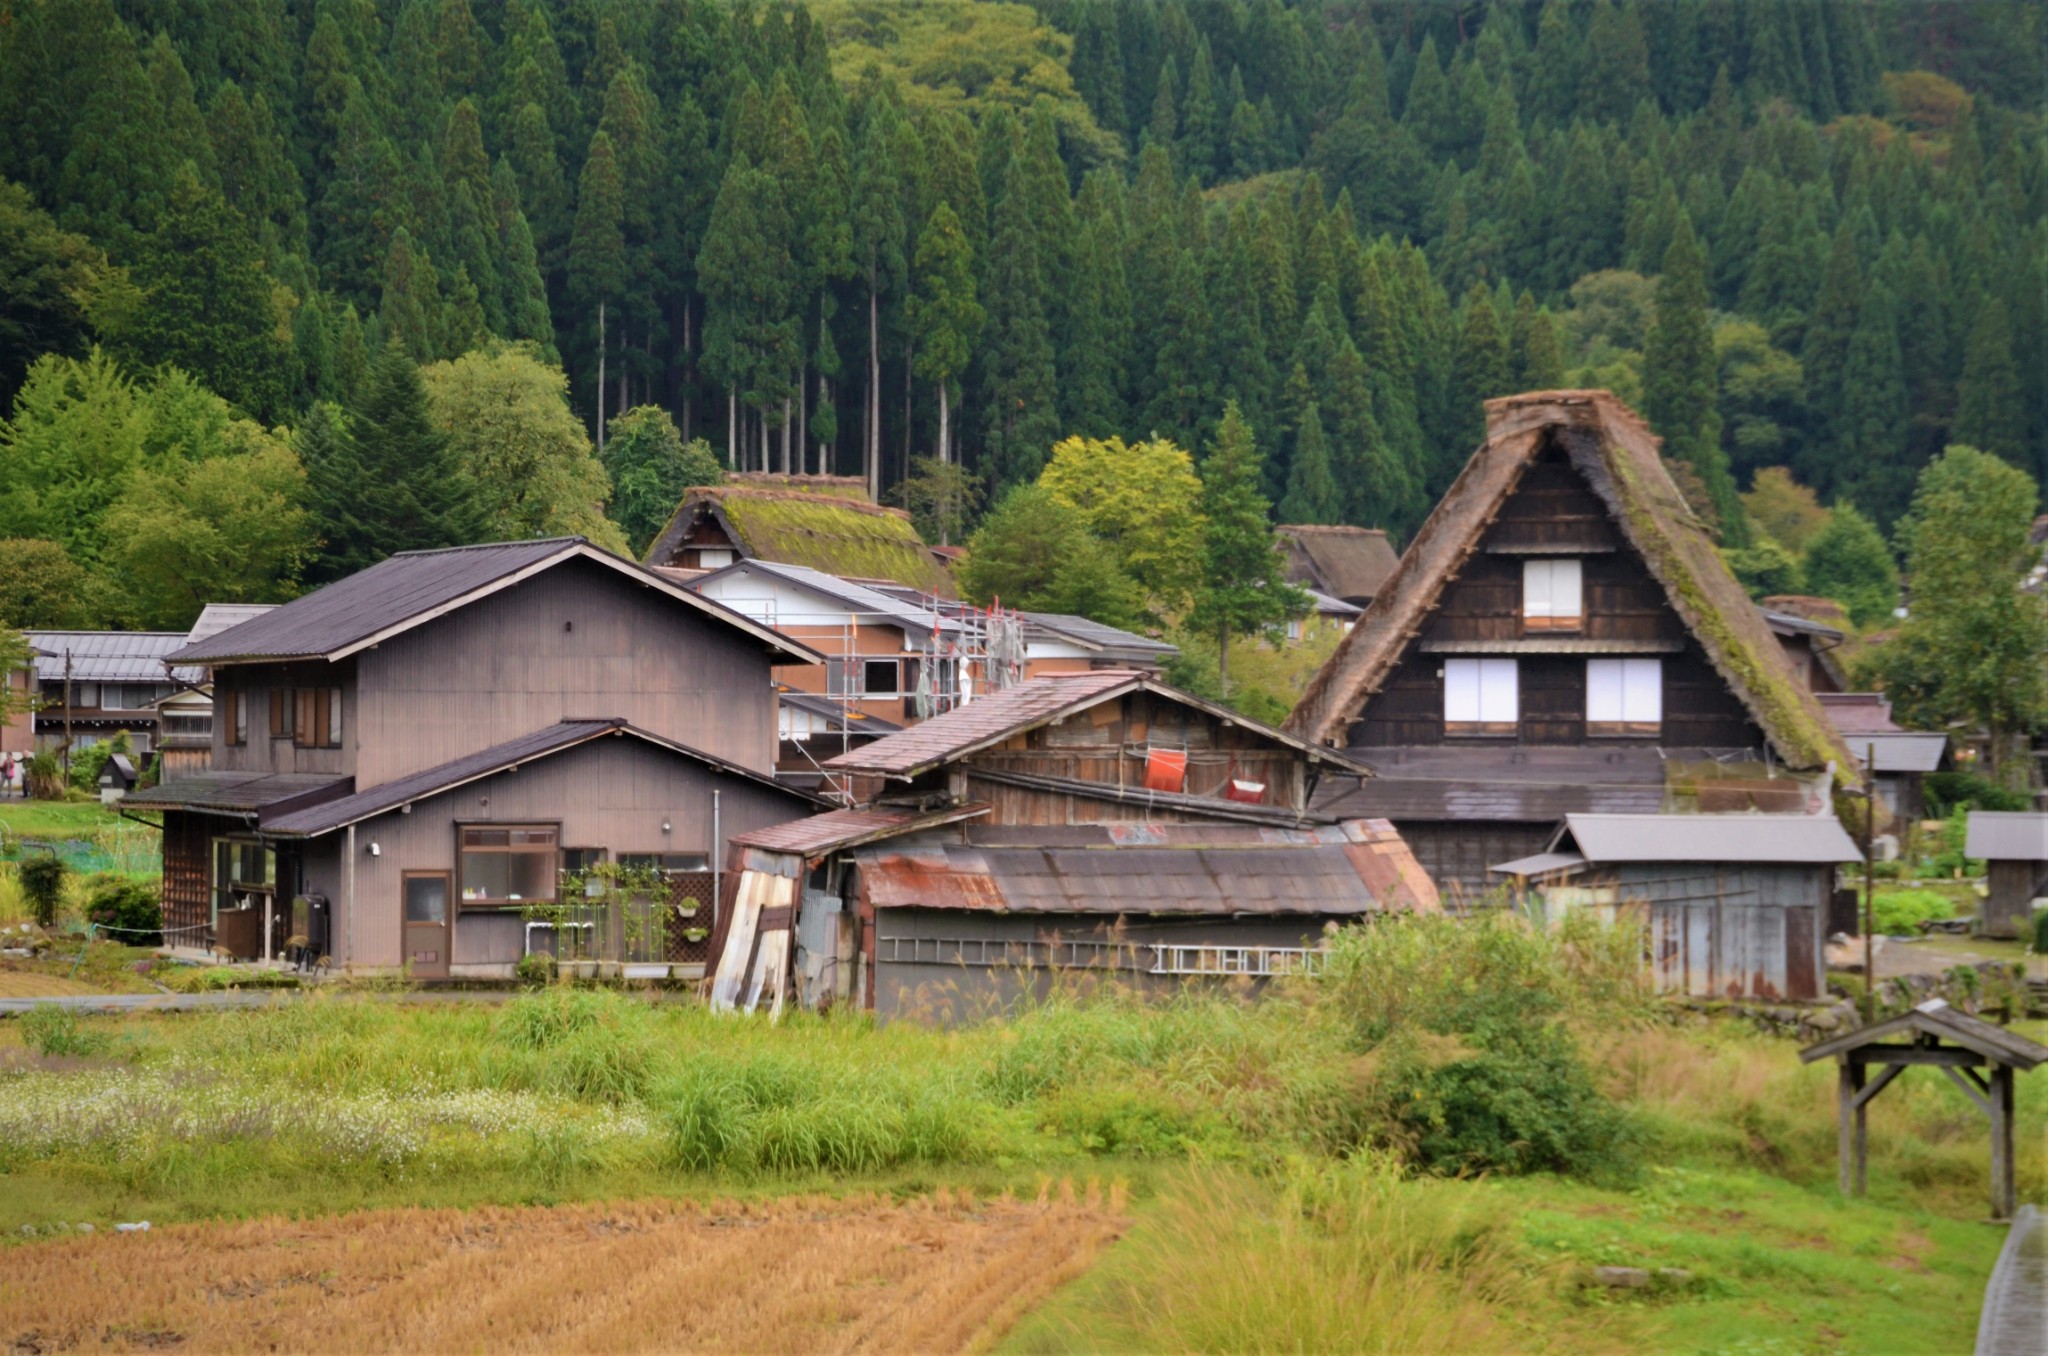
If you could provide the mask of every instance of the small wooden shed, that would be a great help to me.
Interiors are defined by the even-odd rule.
[[[2026,934],[2035,899],[2048,894],[2048,813],[1973,811],[1968,817],[1965,856],[1986,861],[1988,893],[1978,928],[1986,936],[2011,938]]]
[[[2014,1071],[2030,1071],[2048,1059],[2048,1047],[1952,1007],[1942,999],[1932,999],[1901,1015],[1822,1041],[1799,1052],[1803,1063],[1834,1057],[1839,1064],[1839,1180],[1843,1195],[1862,1195],[1866,1187],[1867,1152],[1866,1107],[1905,1068],[1919,1064],[1937,1068],[1968,1095],[1990,1120],[1992,1218],[2011,1219],[2016,1201],[2014,1149]],[[1867,1077],[1871,1065],[1883,1066],[1874,1080]]]

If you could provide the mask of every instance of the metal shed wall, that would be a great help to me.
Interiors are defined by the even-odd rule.
[[[1818,865],[1679,863],[1628,864],[1587,874],[1546,892],[1546,899],[1575,899],[1587,903],[1645,906],[1648,912],[1650,964],[1659,989],[1702,997],[1781,999],[1812,999],[1824,992],[1823,954],[1824,926],[1834,869]]]
[[[884,1020],[903,1018],[948,1024],[999,1013],[1027,997],[1044,999],[1056,984],[1116,983],[1145,992],[1167,993],[1188,982],[1188,975],[1152,975],[1153,943],[1231,947],[1314,947],[1327,921],[1323,916],[1279,915],[1249,918],[1214,917],[1185,919],[1127,918],[1043,913],[1024,915],[949,909],[883,908],[875,910],[874,1012]],[[1236,979],[1230,982],[1259,984],[1265,981]]]

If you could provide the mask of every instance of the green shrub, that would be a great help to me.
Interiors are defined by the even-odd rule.
[[[109,872],[94,875],[87,880],[86,912],[89,921],[108,932],[112,940],[135,946],[155,945],[159,942],[163,923],[159,880],[138,878]]]
[[[1129,1154],[1146,1157],[1184,1157],[1197,1146],[1214,1139],[1221,1129],[1213,1115],[1206,1116],[1153,1088],[1127,1083],[1074,1086],[1047,1098],[1041,1103],[1044,1128],[1075,1140],[1090,1153]]]
[[[544,986],[556,976],[556,963],[552,957],[544,953],[530,953],[521,957],[514,970],[515,976],[522,983],[535,987]]]
[[[2048,909],[2032,915],[2032,951],[2038,955],[2048,955]]]
[[[20,1020],[24,1043],[38,1054],[45,1056],[88,1056],[99,1053],[108,1046],[107,1034],[83,1026],[72,1009],[56,1004],[46,1003],[33,1006]]]
[[[51,854],[39,854],[22,859],[17,868],[17,878],[22,892],[28,901],[35,923],[46,929],[55,927],[68,868],[61,859]]]
[[[1646,1014],[1651,1002],[1643,975],[1640,928],[1628,923],[1607,927],[1582,914],[1549,929],[1506,912],[1469,919],[1435,916],[1390,919],[1344,930],[1334,941],[1318,987],[1358,1046],[1373,1053],[1373,1072],[1365,1093],[1388,1141],[1422,1167],[1445,1173],[1559,1171],[1606,1179],[1628,1175],[1638,1134],[1623,1111],[1602,1093],[1565,1020],[1570,1015],[1612,1024]]]
[[[1957,807],[1945,818],[1935,852],[1928,862],[1930,874],[1946,877],[1960,875],[1970,877],[1982,875],[1984,871],[1983,862],[1966,858],[1965,851],[1967,835],[1967,812],[1965,807]]]
[[[300,987],[299,975],[273,970],[247,970],[226,966],[191,967],[181,965],[170,976],[166,986],[180,993],[200,993],[255,989],[296,989]]]
[[[1951,918],[1955,913],[1954,902],[1937,892],[1923,888],[1875,892],[1871,902],[1874,931],[1884,935],[1917,935],[1921,922]]]
[[[2032,808],[2030,797],[2024,793],[2006,788],[1978,774],[1958,771],[1928,773],[1924,785],[1930,817],[1947,818],[1958,812],[1972,809],[1992,811],[2024,811]]]

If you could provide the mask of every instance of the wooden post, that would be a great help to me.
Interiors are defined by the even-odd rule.
[[[1869,1098],[1863,1094],[1868,1068],[1860,1062],[1852,1062],[1853,1080],[1856,1092],[1854,1099],[1854,1195],[1861,1197],[1867,1195],[1867,1106]]]
[[[2012,1065],[1997,1063],[1992,1067],[1988,1100],[1991,1124],[1991,1170],[1992,1216],[1994,1220],[2010,1220],[2015,1212],[2016,1202],[2013,1119],[2015,1074]]]
[[[1846,1197],[1854,1194],[1855,1129],[1860,1128],[1862,1117],[1856,1105],[1860,1067],[1853,1064],[1845,1057],[1839,1061],[1838,1098],[1838,1178],[1841,1194]]]

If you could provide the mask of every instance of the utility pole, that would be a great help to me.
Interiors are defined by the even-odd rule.
[[[1877,980],[1874,967],[1874,911],[1873,904],[1874,882],[1874,855],[1873,848],[1875,805],[1873,768],[1874,764],[1874,744],[1866,744],[1866,753],[1864,798],[1866,809],[1862,835],[1862,846],[1865,869],[1862,920],[1865,956],[1866,993],[1863,1005],[1863,1019],[1866,1026],[1875,1020],[1877,1001]]]
[[[69,787],[71,764],[73,707],[73,661],[71,648],[67,646],[65,652],[64,689],[65,721],[63,747],[63,764],[65,785]]]

